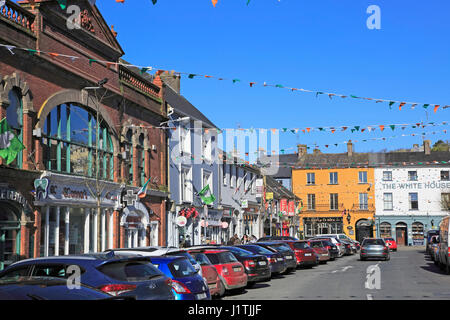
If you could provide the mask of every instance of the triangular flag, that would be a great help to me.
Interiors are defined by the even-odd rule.
[[[441,105],[435,105],[434,109],[434,113],[436,113],[436,112],[440,106]]]
[[[385,130],[384,129],[384,125],[379,125],[381,131]]]
[[[219,0],[212,0],[212,3],[214,7],[215,7],[218,1]]]

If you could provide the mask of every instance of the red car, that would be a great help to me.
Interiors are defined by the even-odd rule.
[[[397,245],[396,241],[392,238],[383,238],[384,242],[385,240],[386,245],[389,249],[389,250],[393,251],[397,251]]]
[[[217,271],[222,284],[226,290],[240,289],[244,289],[247,285],[248,277],[243,266],[230,251],[226,250],[210,249],[204,249],[200,251],[203,252],[214,266]]]
[[[193,251],[188,251],[191,255],[200,265],[202,269],[202,274],[206,281],[207,282],[211,297],[212,296],[223,296],[225,292],[225,288],[221,281],[217,270],[213,264],[212,264],[204,252],[198,252],[191,250]]]
[[[318,240],[310,240],[309,242],[308,240],[308,245],[313,249],[319,258],[319,263],[327,263],[330,259],[330,254],[328,250],[324,245],[322,241]]]
[[[286,243],[287,243],[295,253],[296,258],[297,262],[297,266],[310,266],[310,267],[314,266],[318,264],[315,252],[308,244],[306,241],[302,241],[298,240],[296,241],[286,240],[282,241]]]

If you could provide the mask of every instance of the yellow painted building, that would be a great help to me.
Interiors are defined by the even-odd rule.
[[[300,214],[301,231],[306,238],[319,234],[338,233],[344,233],[353,239],[360,240],[365,237],[370,237],[376,234],[374,226],[375,203],[374,186],[374,168],[368,168],[360,164],[365,163],[365,159],[355,158],[355,154],[324,154],[320,153],[306,154],[300,159],[297,169],[292,169],[292,190],[296,196],[302,199],[303,207]],[[343,160],[348,163],[348,167],[343,168]]]

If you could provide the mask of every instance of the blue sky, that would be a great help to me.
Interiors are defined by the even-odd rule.
[[[412,110],[406,105],[401,112],[396,104],[390,111],[387,103],[379,104],[359,100],[335,98],[331,100],[326,96],[316,96],[310,93],[292,93],[288,90],[258,86],[250,88],[248,82],[280,84],[285,86],[351,95],[444,105],[450,105],[450,40],[450,2],[446,0],[414,1],[406,0],[314,0],[252,0],[248,7],[245,0],[219,0],[215,9],[209,0],[159,0],[156,6],[149,0],[126,0],[124,4],[109,0],[96,1],[105,19],[118,33],[118,39],[126,53],[125,59],[137,65],[149,65],[169,70],[241,79],[241,84],[201,78],[182,79],[181,92],[188,99],[220,128],[299,128],[328,126],[414,123],[422,121],[440,122],[449,120],[450,108],[433,113],[431,106],[427,115],[421,105]],[[446,140],[448,136],[441,131],[449,126],[418,130],[412,128],[359,133],[343,132],[281,133],[281,149],[294,148],[297,143],[331,145],[350,139],[357,140],[439,130],[441,134],[426,136],[434,142],[439,139]],[[385,141],[355,143],[356,152],[403,148],[422,141],[422,137],[402,137]],[[378,5],[381,10],[381,30],[369,30],[365,24],[369,16],[366,12],[369,5]],[[345,144],[338,147],[320,148],[324,152],[345,152]]]

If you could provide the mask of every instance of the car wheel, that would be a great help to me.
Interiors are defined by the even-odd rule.
[[[445,266],[443,263],[439,262],[439,266],[440,270],[444,270]]]
[[[387,256],[385,259],[385,261],[389,261],[390,260],[390,256]]]
[[[253,282],[248,282],[247,284],[247,288],[251,288],[255,286],[256,282],[252,281]]]
[[[365,261],[366,259],[364,257],[360,257],[360,261]]]

